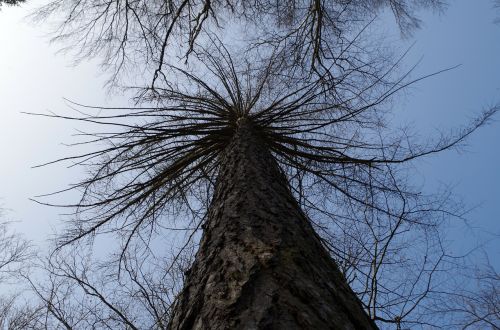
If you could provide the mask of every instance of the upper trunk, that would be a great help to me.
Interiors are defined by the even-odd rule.
[[[172,329],[377,329],[375,325],[364,312],[360,302],[348,286],[335,264],[323,247],[313,229],[291,193],[287,181],[267,147],[264,140],[250,122],[242,122],[222,157],[220,171],[206,226],[195,261],[187,276],[184,288],[177,299],[170,325]]]

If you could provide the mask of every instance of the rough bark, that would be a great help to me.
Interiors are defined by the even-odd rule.
[[[221,158],[221,167],[205,230],[193,265],[186,277],[185,287],[178,297],[170,324],[171,329],[375,329],[376,325],[368,317],[357,298],[348,286],[335,264],[321,244],[306,217],[291,193],[285,178],[258,131],[248,122],[242,122]]]

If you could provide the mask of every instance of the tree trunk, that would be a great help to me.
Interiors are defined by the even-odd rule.
[[[335,264],[321,244],[316,234],[291,193],[287,181],[267,147],[264,140],[250,122],[244,121],[240,125],[222,157],[220,170],[203,237],[193,265],[187,274],[184,288],[177,298],[169,329],[377,329],[364,311],[358,299],[349,287]]]

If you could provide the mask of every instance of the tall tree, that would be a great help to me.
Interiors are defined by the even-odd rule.
[[[430,144],[420,145],[410,140],[408,130],[401,135],[388,135],[380,105],[399,89],[412,82],[397,79],[392,83],[387,79],[383,87],[370,80],[358,80],[352,97],[330,93],[332,87],[319,79],[294,76],[281,61],[271,62],[265,70],[253,70],[245,61],[235,62],[221,44],[197,55],[198,64],[205,67],[205,78],[200,78],[181,68],[170,67],[170,75],[177,74],[178,83],[157,90],[148,97],[152,107],[122,109],[101,109],[103,115],[72,118],[115,128],[102,133],[92,133],[92,142],[107,142],[104,149],[68,159],[92,167],[93,176],[72,187],[84,192],[73,223],[59,244],[71,248],[74,243],[99,233],[116,233],[123,240],[114,264],[129,274],[130,280],[145,295],[144,287],[155,287],[153,278],[142,275],[141,262],[156,243],[156,233],[172,238],[168,231],[188,230],[187,243],[156,270],[164,272],[160,284],[167,277],[184,279],[186,285],[174,304],[166,302],[173,291],[165,294],[162,307],[151,303],[151,292],[144,296],[153,315],[152,324],[167,324],[175,328],[234,326],[250,324],[290,327],[325,327],[325,320],[360,328],[375,327],[361,311],[360,305],[346,284],[345,276],[372,283],[358,290],[371,319],[398,324],[415,310],[422,299],[411,289],[408,301],[398,292],[385,292],[383,296],[398,295],[399,302],[384,301],[389,307],[380,309],[382,298],[376,293],[392,289],[381,286],[380,274],[393,250],[398,236],[410,230],[432,231],[433,219],[450,210],[444,209],[441,200],[431,201],[405,187],[401,165],[423,156],[452,148],[487,121],[498,110],[494,107],[463,129]],[[72,261],[56,264],[52,274],[75,281],[108,307],[112,305],[124,324],[134,324],[134,312],[120,302],[116,306],[88,277],[89,269],[78,270]],[[343,220],[358,231],[364,221],[379,235],[374,243],[375,256],[341,251],[347,247],[332,240]],[[205,230],[192,268],[182,266],[183,275],[179,277],[177,265],[186,246],[195,239],[201,226]],[[417,279],[430,280],[439,263],[421,265],[435,270],[421,272]],[[357,236],[349,236],[353,248],[359,238],[362,249],[371,251],[370,243]],[[354,267],[351,274],[343,268],[343,275],[328,257],[329,252],[342,266]],[[343,81],[347,83],[356,72],[350,71]],[[276,317],[281,313],[288,313],[287,321]],[[316,220],[312,224],[321,235],[314,234],[310,220]],[[397,314],[392,311],[395,306],[404,308]],[[308,217],[298,208],[298,203],[307,211]],[[366,262],[370,265],[366,268],[354,266]],[[361,288],[355,280],[353,288]]]
[[[118,73],[135,60],[147,62],[153,83],[140,94],[145,107],[105,109],[102,115],[84,115],[72,119],[110,127],[108,131],[88,134],[93,142],[108,144],[102,149],[67,159],[90,167],[93,175],[71,188],[83,191],[82,199],[70,207],[76,207],[75,219],[59,243],[60,251],[100,234],[116,234],[121,241],[112,263],[98,268],[107,275],[96,285],[89,266],[75,258],[50,260],[51,283],[39,292],[56,321],[71,329],[85,323],[112,326],[175,328],[249,326],[322,328],[327,326],[374,327],[373,320],[396,324],[412,323],[412,316],[432,289],[429,285],[445,254],[432,258],[426,253],[416,272],[403,280],[387,274],[388,281],[382,281],[383,269],[404,259],[397,253],[412,236],[404,236],[409,232],[432,233],[441,214],[454,212],[443,207],[442,200],[429,199],[409,187],[404,176],[405,164],[424,156],[456,147],[472,132],[486,123],[498,108],[492,108],[459,131],[423,144],[411,139],[411,130],[391,131],[385,117],[384,103],[400,90],[412,83],[407,74],[393,75],[401,59],[391,62],[361,40],[371,10],[383,7],[381,1],[288,1],[286,6],[274,1],[240,2],[145,1],[108,3],[99,0],[55,1],[43,10],[41,16],[63,9],[69,13],[61,27],[59,39],[78,37],[84,57],[106,51],[105,63]],[[209,30],[208,21],[217,29],[232,20],[249,23],[259,36],[243,47],[233,57]],[[160,258],[152,268],[144,263],[161,237],[176,242],[179,237],[171,234],[184,229],[188,233],[171,258]],[[439,5],[439,1],[387,1],[404,29],[419,23],[411,14],[413,5]],[[79,316],[60,288],[59,279],[71,281],[93,300],[81,304]],[[190,68],[174,66],[173,50],[183,39],[181,54]],[[192,268],[184,265],[199,237],[199,228],[205,228]],[[139,300],[151,318],[139,314],[133,300],[122,300],[120,294]],[[440,248],[439,237],[425,236],[427,249]],[[358,295],[368,316],[346,284],[346,279]],[[77,105],[83,112],[91,109]],[[333,256],[339,268],[328,258]]]
[[[291,193],[287,180],[269,150],[271,142],[263,130],[251,119],[244,116],[238,118],[233,135],[220,156],[221,162],[200,248],[193,265],[188,273],[184,288],[177,300],[169,329],[219,329],[228,328],[251,329],[376,329],[375,324],[371,321],[319,239]]]

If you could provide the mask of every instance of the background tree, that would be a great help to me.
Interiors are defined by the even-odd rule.
[[[19,285],[19,273],[29,268],[29,263],[34,257],[30,243],[23,238],[18,234],[12,232],[9,227],[9,223],[4,221],[0,223],[0,282],[1,286],[0,305],[0,325],[2,328],[15,329],[22,329],[33,320],[43,308],[33,308],[28,304],[23,305],[22,300],[22,291]],[[3,217],[2,211],[0,208],[0,217]],[[11,287],[17,288],[13,291]]]
[[[24,0],[0,0],[0,8],[3,4],[12,5],[17,5],[22,3],[26,1]]]
[[[84,191],[83,199],[77,204],[77,221],[61,242],[68,247],[84,237],[98,233],[114,233],[122,240],[113,264],[108,264],[106,270],[117,269],[108,278],[121,278],[125,268],[130,276],[128,286],[140,291],[139,283],[158,283],[139,274],[138,260],[144,260],[155,245],[174,236],[169,230],[187,229],[186,243],[178,246],[190,246],[199,239],[199,232],[214,189],[214,179],[220,168],[220,156],[234,134],[239,118],[248,117],[263,133],[267,145],[286,176],[292,191],[362,301],[373,319],[398,325],[424,323],[425,310],[420,309],[426,298],[437,291],[431,284],[434,276],[440,272],[446,256],[440,241],[438,228],[444,214],[460,215],[460,211],[438,199],[428,198],[414,191],[403,175],[405,164],[416,158],[458,146],[468,134],[485,123],[497,109],[487,111],[468,127],[432,142],[415,143],[409,130],[391,131],[384,119],[384,104],[398,91],[411,82],[405,74],[398,76],[391,75],[399,61],[390,62],[362,39],[366,19],[356,28],[355,22],[344,18],[366,18],[367,8],[374,8],[376,2],[365,1],[347,4],[314,2],[296,8],[290,24],[279,25],[279,20],[271,21],[284,29],[259,43],[250,42],[251,55],[264,54],[254,63],[234,63],[229,54],[210,37],[187,45],[183,53],[190,56],[190,71],[171,65],[167,50],[169,33],[156,40],[156,54],[144,58],[151,59],[154,91],[142,96],[152,106],[132,109],[107,109],[107,114],[99,116],[84,116],[77,119],[114,126],[117,130],[94,134],[96,142],[110,142],[109,147],[71,160],[94,167],[94,175],[75,187]],[[58,276],[71,280],[112,311],[110,319],[126,322],[119,315],[134,313],[121,304],[114,308],[107,298],[117,293],[107,290],[99,295],[79,282],[87,273],[79,262],[50,263],[66,270]],[[182,248],[170,258],[162,255],[160,267],[167,270],[165,277],[179,278],[178,273],[171,275],[171,269],[188,268],[178,262],[184,256]],[[166,32],[187,16],[182,16],[183,7],[173,4],[174,11],[166,11],[165,18],[173,17],[169,24],[158,25]],[[423,253],[412,259],[407,249],[409,242],[419,242]],[[129,39],[113,38],[107,40],[126,40],[110,45],[125,55]],[[283,13],[278,7],[275,11],[256,11],[236,19],[259,18],[264,12]],[[401,285],[401,273],[391,272],[395,264],[411,272]],[[114,68],[118,73],[132,56],[122,56]],[[96,52],[104,39],[90,39],[83,46],[94,45]],[[171,311],[169,306],[153,321],[157,325]],[[73,22],[85,31],[94,25],[79,25],[91,14]],[[167,291],[160,301],[167,301],[176,293]],[[131,50],[149,54],[150,48],[145,51],[135,45]],[[189,214],[189,222],[178,219],[180,214]],[[122,10],[101,12],[119,15],[128,11]],[[175,30],[180,41],[186,30]],[[329,16],[329,26],[318,17]],[[85,3],[75,1],[77,12]],[[214,49],[205,50],[211,43],[216,45]],[[263,27],[261,35],[270,36]],[[144,301],[151,295],[142,294]],[[123,30],[103,29],[110,32]]]
[[[449,295],[449,299],[443,299],[435,301],[431,312],[439,316],[453,314],[455,314],[450,325],[455,327],[464,329],[485,328],[496,329],[500,328],[500,301],[499,297],[500,283],[500,277],[497,271],[488,263],[482,267],[477,267],[466,280],[469,282],[475,282],[476,286],[472,288],[467,282],[463,283],[461,289],[456,290]]]
[[[286,61],[288,65],[319,73],[330,72],[334,79],[341,63],[334,63],[340,59],[338,48],[344,49],[359,36],[359,32],[383,10],[390,9],[402,30],[406,34],[420,25],[414,11],[420,8],[432,8],[438,10],[444,7],[444,2],[439,0],[357,0],[353,1],[295,0],[278,1],[260,0],[251,3],[239,0],[221,1],[188,1],[180,0],[158,1],[117,1],[113,3],[100,0],[72,0],[68,1],[52,1],[37,12],[35,18],[43,21],[50,17],[59,22],[54,39],[67,45],[66,50],[75,50],[77,60],[101,55],[103,67],[112,73],[110,83],[116,83],[121,73],[133,71],[137,66],[146,71],[146,78],[153,88],[169,79],[164,73],[165,63],[177,65],[179,59],[188,60],[190,54],[200,46],[210,44],[214,34],[223,37],[226,46],[237,44],[234,39],[234,31],[241,35],[243,52],[253,49],[259,50],[247,59],[256,62],[263,58],[266,64],[270,56]]]

